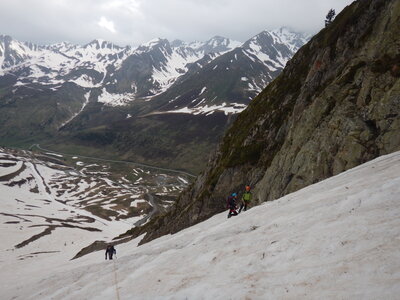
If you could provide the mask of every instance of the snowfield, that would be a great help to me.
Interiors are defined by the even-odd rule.
[[[0,279],[7,277],[7,284],[0,283],[0,299],[8,299],[3,292],[10,281],[13,284],[20,282],[24,283],[37,276],[37,270],[53,273],[58,264],[67,262],[85,247],[96,241],[107,242],[135,226],[145,223],[158,211],[167,209],[174,202],[170,200],[190,183],[176,176],[153,170],[126,165],[126,175],[130,176],[131,180],[121,177],[121,173],[110,175],[111,166],[104,163],[100,165],[81,157],[74,157],[71,167],[67,165],[68,159],[63,155],[46,151],[42,153],[5,149],[0,147],[0,221],[1,225],[0,238],[2,242],[0,262]],[[143,180],[139,186],[131,181],[140,176]],[[166,195],[166,201],[157,196],[161,194]],[[187,179],[185,175],[181,173],[182,178]]]
[[[258,206],[227,220],[225,212],[215,216],[204,222],[175,234],[160,238],[140,247],[136,246],[141,237],[129,243],[116,246],[118,258],[112,261],[104,261],[104,251],[96,252],[72,261],[67,260],[68,255],[39,255],[21,260],[16,260],[7,255],[13,249],[2,249],[0,279],[1,299],[335,299],[399,299],[400,290],[400,151],[382,157],[274,201]],[[60,250],[59,243],[66,239],[73,241],[75,236],[64,236],[72,232],[67,230],[51,240],[38,251]],[[12,238],[2,236],[2,240]]]

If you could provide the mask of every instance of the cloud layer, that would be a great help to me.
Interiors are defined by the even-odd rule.
[[[312,33],[323,27],[325,17],[329,9],[333,8],[338,12],[353,1],[349,0],[201,0],[85,0],[0,0],[0,34],[10,35],[20,40],[35,42],[41,44],[69,41],[74,43],[83,44],[97,38],[102,38],[120,45],[137,45],[157,37],[190,41],[199,40],[204,41],[215,35],[221,35],[240,41],[244,41],[265,29],[271,29],[283,26],[288,26],[296,30]]]

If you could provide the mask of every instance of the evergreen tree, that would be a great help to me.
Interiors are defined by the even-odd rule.
[[[333,20],[336,14],[334,9],[330,9],[327,15],[326,16],[325,23],[325,27],[332,23]]]

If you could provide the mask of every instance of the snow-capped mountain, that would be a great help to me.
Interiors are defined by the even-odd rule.
[[[204,43],[190,43],[189,45],[191,46],[198,51],[199,51],[205,55],[211,53],[215,53],[222,54],[226,52],[230,51],[242,45],[240,42],[231,40],[227,38],[219,36],[214,36],[214,37]]]
[[[103,40],[95,40],[83,46],[65,43],[43,46],[19,42],[3,35],[0,41],[0,103],[9,105],[0,106],[1,141],[8,145],[20,144],[21,140],[29,144],[60,137],[69,142],[94,146],[114,144],[122,156],[127,151],[140,156],[133,158],[149,163],[154,163],[154,157],[164,163],[169,161],[168,156],[181,167],[176,153],[182,142],[192,145],[193,131],[186,131],[184,123],[191,119],[193,130],[205,149],[216,143],[234,115],[244,110],[251,100],[270,82],[279,74],[286,62],[305,39],[301,35],[282,30],[263,32],[243,44],[217,35],[206,42],[185,42],[176,40],[172,42],[159,38],[152,40],[137,47],[120,47]],[[189,155],[184,160],[190,163],[197,156],[203,162],[205,153],[189,150],[184,145],[181,150]],[[143,147],[138,144],[153,148],[143,153]],[[147,161],[149,154],[153,159]],[[14,114],[17,118],[8,118]]]
[[[118,67],[131,51],[130,47],[122,48],[102,40],[95,40],[88,44],[83,46],[79,46],[66,43],[62,43],[46,46],[40,46],[29,43],[22,43],[15,40],[8,36],[0,36],[0,76],[12,75],[16,76],[14,86],[20,86],[34,84],[38,84],[56,89],[66,82],[72,82],[82,87],[100,87],[107,72],[107,68],[112,65]]]
[[[153,97],[167,91],[181,76],[188,75],[208,64],[220,56],[240,47],[250,59],[260,61],[272,72],[282,68],[295,51],[306,41],[303,35],[293,33],[285,29],[281,29],[269,32],[265,31],[243,44],[220,36],[216,36],[205,42],[197,42],[187,43],[176,40],[171,43],[165,39],[154,39],[136,48],[116,46],[112,43],[99,39],[82,46],[74,45],[66,42],[45,46],[41,46],[30,43],[16,41],[8,36],[0,36],[0,75],[8,75],[15,76],[14,87],[33,84],[39,84],[55,90],[65,83],[73,83],[84,88],[98,88],[102,91],[98,100],[109,105],[125,105],[127,101],[114,100],[120,98],[133,100],[139,98]],[[262,84],[256,85],[255,90],[260,91],[268,81],[264,80]],[[115,95],[109,97],[109,93]]]
[[[298,33],[292,32],[285,28],[281,28],[278,30],[268,31],[264,31],[244,43],[242,47],[246,55],[253,60],[260,60],[268,69],[272,70],[284,67],[289,59],[290,59],[297,50],[307,42],[307,36]]]
[[[221,37],[216,37],[204,43],[181,43],[172,47],[167,39],[155,39],[136,48],[116,46],[112,43],[98,39],[83,46],[73,45],[65,42],[46,46],[39,46],[31,43],[19,42],[8,36],[0,36],[0,75],[12,74],[17,76],[16,86],[34,83],[49,85],[54,89],[58,88],[61,83],[72,82],[84,88],[105,87],[117,83],[121,76],[117,72],[125,61],[124,68],[119,72],[123,72],[127,68],[134,72],[127,75],[131,85],[127,88],[118,85],[115,89],[133,93],[139,96],[150,96],[166,90],[176,79],[187,71],[185,66],[201,58],[206,54],[213,52],[219,55],[230,50],[240,44]],[[135,78],[135,71],[143,73],[142,67],[147,70],[140,76],[151,82],[151,88],[141,88],[139,84],[142,78]],[[140,70],[131,70],[132,64]]]
[[[3,244],[0,273],[2,296],[6,299],[216,299],[397,299],[400,291],[398,282],[400,265],[399,254],[400,207],[397,202],[400,191],[400,152],[385,156],[271,202],[258,206],[229,219],[225,211],[203,222],[174,234],[165,236],[137,247],[143,236],[123,244],[116,245],[117,258],[112,261],[104,261],[105,244],[96,251],[74,260],[69,261],[85,240],[112,234],[124,228],[124,224],[93,222],[87,225],[82,215],[79,220],[71,211],[75,207],[36,200],[29,201],[24,198],[8,202],[15,202],[13,206],[2,207],[2,212],[10,211],[14,206],[15,212],[0,214],[3,225],[1,233]],[[44,207],[40,213],[47,212],[54,229],[50,234],[34,239],[35,234],[42,231],[44,221],[37,212],[39,205]],[[19,248],[14,247],[21,240],[31,238],[31,242]],[[65,227],[57,227],[69,214],[71,218]],[[89,231],[84,229],[89,226],[103,231]],[[29,211],[17,210],[18,207],[32,209]]]
[[[112,105],[124,105],[127,101],[118,101],[117,98],[122,98],[127,99],[127,95],[132,100],[139,98],[151,98],[164,92],[176,82],[178,78],[187,73],[191,65],[203,59],[206,55],[210,55],[215,58],[231,50],[235,47],[240,45],[241,43],[220,37],[215,37],[210,40],[203,43],[187,43],[177,40],[171,43],[167,40],[158,38],[150,41],[140,46],[130,53],[130,56],[125,59],[121,67],[111,68],[105,78],[103,94],[112,93],[116,95],[115,97],[106,97],[102,96],[100,101]]]
[[[305,44],[309,37],[303,34],[292,32],[285,28],[272,31],[264,31],[237,47],[217,57],[205,57],[205,63],[192,65],[188,72],[180,78],[178,82],[163,94],[155,98],[158,103],[165,103],[159,108],[158,113],[179,113],[202,114],[208,115],[218,111],[228,114],[237,113],[245,109],[248,103],[259,93],[280,73],[288,61],[301,46]]]

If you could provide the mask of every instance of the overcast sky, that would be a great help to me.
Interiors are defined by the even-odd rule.
[[[122,46],[129,45],[137,45],[157,37],[166,38],[170,40],[179,39],[186,41],[204,41],[216,35],[220,35],[243,42],[265,29],[273,29],[283,26],[287,26],[299,31],[314,33],[323,27],[326,14],[331,7],[338,13],[346,6],[353,2],[352,0],[0,0],[0,34],[10,35],[15,38],[22,41],[30,41],[40,44],[45,44],[66,41],[78,44],[85,44],[96,38],[102,38]]]

